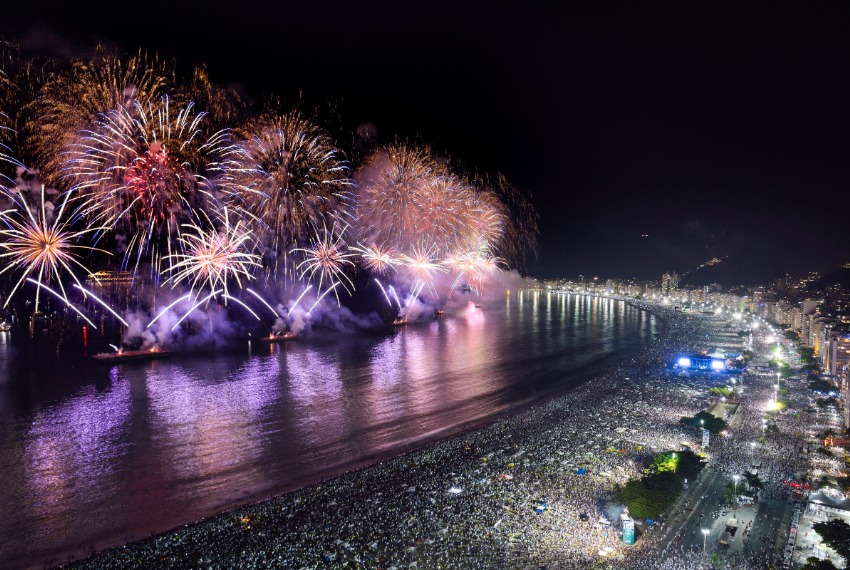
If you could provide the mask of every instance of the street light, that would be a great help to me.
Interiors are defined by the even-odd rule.
[[[734,487],[734,494],[733,501],[734,499],[733,508],[733,520],[737,520],[736,512],[737,506],[737,483],[741,476],[737,475],[733,475]]]
[[[704,553],[706,552],[706,548],[707,538],[711,530],[703,528],[701,530],[704,536]]]

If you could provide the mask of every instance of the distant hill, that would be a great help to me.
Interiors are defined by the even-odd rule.
[[[812,291],[822,290],[829,286],[832,286],[840,283],[843,289],[850,289],[850,268],[843,266],[813,282],[807,288]]]
[[[769,284],[775,279],[784,275],[781,264],[771,255],[766,252],[752,248],[745,248],[729,254],[722,262],[692,271],[682,278],[682,285],[701,286],[717,283],[726,288],[741,285],[747,286]]]

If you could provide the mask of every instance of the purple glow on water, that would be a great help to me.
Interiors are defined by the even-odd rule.
[[[45,561],[63,562],[70,553],[81,554],[160,531],[299,486],[458,431],[463,427],[567,387],[576,371],[599,364],[609,355],[638,347],[654,334],[655,321],[637,310],[614,301],[579,297],[544,296],[527,293],[510,297],[502,306],[468,306],[435,321],[409,324],[384,335],[346,335],[251,346],[250,351],[175,356],[170,360],[128,363],[105,370],[86,361],[58,362],[52,354],[27,360],[0,337],[0,531],[0,567],[42,566]]]

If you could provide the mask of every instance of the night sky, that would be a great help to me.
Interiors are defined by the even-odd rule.
[[[668,270],[683,272],[709,259],[746,250],[776,258],[786,272],[828,271],[850,260],[848,165],[850,161],[850,10],[847,5],[757,3],[746,7],[705,2],[607,4],[553,9],[532,4],[457,6],[423,3],[271,3],[234,2],[228,9],[181,7],[178,2],[112,4],[111,9],[74,1],[48,12],[23,2],[2,14],[1,33],[30,47],[68,55],[104,41],[134,52],[138,47],[174,58],[185,68],[205,62],[217,83],[240,83],[257,102],[274,95],[311,106],[321,102],[342,118],[338,134],[364,123],[376,125],[382,143],[399,138],[423,141],[470,167],[502,172],[516,185],[529,191],[542,217],[539,255],[529,272],[540,277],[587,275],[652,278]]]

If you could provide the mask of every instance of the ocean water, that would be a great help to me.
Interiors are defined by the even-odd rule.
[[[660,326],[653,317],[625,303],[608,299],[541,293],[514,293],[480,307],[471,304],[439,318],[428,319],[379,333],[312,335],[273,346],[247,342],[227,352],[176,354],[171,359],[106,366],[68,355],[36,354],[0,335],[0,568],[43,567],[136,539],[317,481],[450,435],[568,389],[582,378],[647,344]]]

